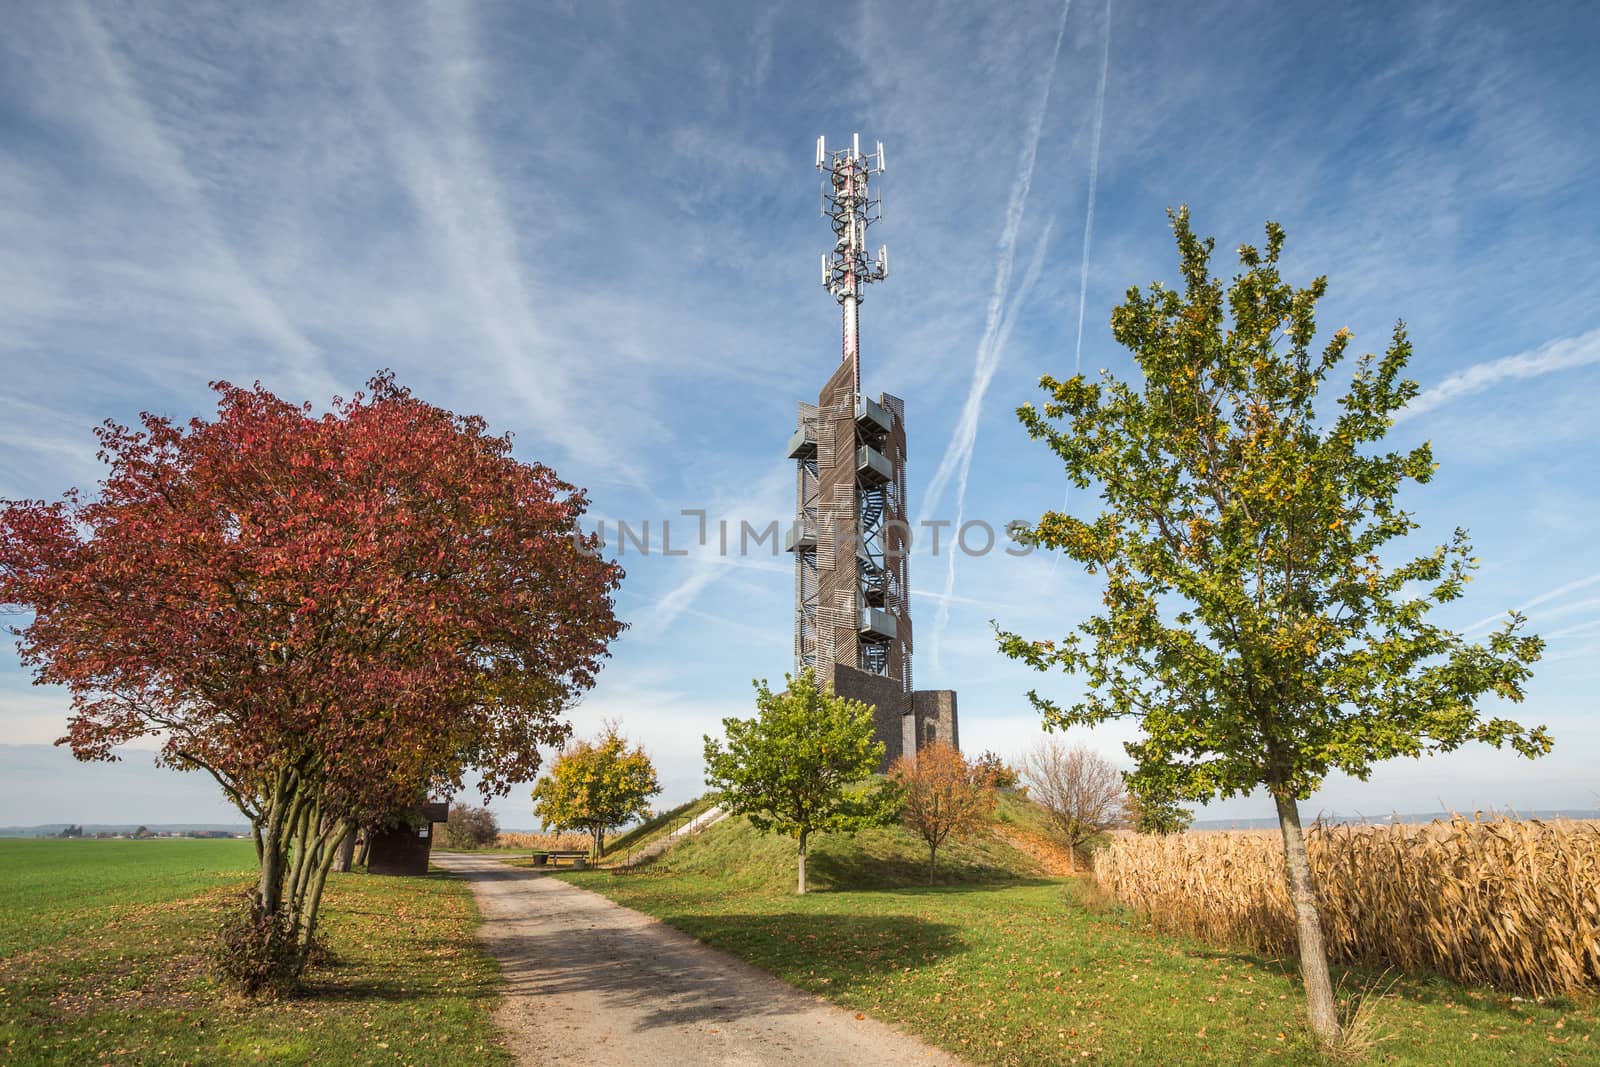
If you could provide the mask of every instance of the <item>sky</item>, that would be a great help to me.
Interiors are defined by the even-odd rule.
[[[0,45],[0,497],[50,498],[99,478],[92,427],[146,410],[184,418],[214,410],[208,381],[252,382],[323,407],[386,367],[425,398],[515,434],[516,451],[590,491],[590,522],[650,524],[649,553],[624,544],[618,610],[629,625],[595,688],[570,715],[580,735],[614,718],[656,758],[669,804],[702,791],[701,736],[753,710],[751,682],[792,669],[793,565],[766,545],[720,555],[716,523],[763,525],[793,512],[793,466],[783,455],[798,401],[812,400],[838,361],[838,309],[817,278],[829,231],[818,215],[815,136],[885,143],[884,217],[871,236],[889,245],[891,273],[862,306],[863,388],[905,399],[910,512],[919,519],[1005,523],[1056,508],[1095,512],[1014,418],[1043,373],[1135,372],[1107,325],[1125,290],[1178,274],[1165,209],[1186,202],[1224,270],[1270,218],[1287,229],[1286,276],[1330,279],[1318,324],[1354,330],[1356,351],[1381,351],[1396,320],[1408,322],[1421,394],[1392,430],[1397,445],[1432,441],[1440,472],[1405,497],[1434,543],[1467,526],[1483,569],[1441,619],[1480,635],[1510,608],[1524,608],[1549,649],[1514,716],[1551,727],[1555,751],[1537,763],[1484,748],[1380,766],[1366,783],[1335,777],[1305,807],[1339,813],[1600,806],[1600,659],[1596,390],[1600,388],[1600,214],[1592,194],[1600,175],[1600,15],[1588,4],[968,3],[111,4],[10,4]],[[1027,690],[1070,698],[1073,678],[1036,675],[997,654],[991,621],[1037,638],[1063,635],[1099,603],[1096,582],[1068,560],[950,552],[921,540],[911,558],[916,686],[958,690],[962,747],[1014,756],[1042,736]],[[231,811],[205,779],[152,769],[143,751],[116,767],[77,764],[56,747],[69,707],[62,692],[34,687],[10,649],[0,655],[0,823],[229,821]],[[1270,816],[1271,802],[1258,794],[1211,804],[1207,818]],[[494,803],[503,825],[535,826],[525,788]],[[1130,726],[1069,734],[1120,760]]]

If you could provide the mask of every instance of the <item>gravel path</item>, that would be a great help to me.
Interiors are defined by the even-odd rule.
[[[485,922],[478,933],[500,965],[506,994],[496,1017],[519,1064],[676,1065],[960,1064],[958,1060],[888,1026],[834,1007],[726,954],[703,945],[653,919],[543,874],[478,857],[435,853],[434,863],[469,882]]]

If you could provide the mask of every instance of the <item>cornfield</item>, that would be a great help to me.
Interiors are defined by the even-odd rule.
[[[1307,846],[1318,889],[1324,933],[1334,960],[1433,972],[1462,981],[1535,995],[1564,995],[1600,986],[1600,823],[1500,819],[1486,822],[1459,816],[1423,826],[1317,826],[1307,833]],[[1218,943],[1245,945],[1283,956],[1295,951],[1295,925],[1285,879],[1281,839],[1276,832],[1191,832],[1163,837],[1118,834],[1095,858],[1095,873],[1102,888],[1117,901],[1147,915],[1156,925]]]
[[[534,833],[516,833],[500,832],[495,843],[496,847],[551,851],[568,851],[587,850],[592,847],[592,841],[589,835],[581,833],[550,834]]]

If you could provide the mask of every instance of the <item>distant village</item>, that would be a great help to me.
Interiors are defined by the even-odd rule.
[[[0,837],[21,837],[28,838],[124,840],[143,839],[241,839],[250,837],[245,827],[187,826],[183,825],[150,827],[142,825],[134,827],[110,825],[51,824],[31,827],[0,827]]]

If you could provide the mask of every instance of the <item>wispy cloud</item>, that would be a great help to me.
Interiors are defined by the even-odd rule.
[[[70,7],[95,68],[109,91],[88,112],[95,131],[142,179],[171,200],[186,214],[207,269],[190,274],[192,279],[204,281],[212,296],[231,305],[241,321],[248,324],[275,348],[287,364],[296,387],[324,395],[334,389],[319,349],[289,319],[275,297],[245,264],[218,227],[202,187],[166,134],[135,80],[120,59],[100,21],[81,0]]]
[[[1414,418],[1462,397],[1482,392],[1508,381],[1530,379],[1562,371],[1600,363],[1600,328],[1577,336],[1555,340],[1528,351],[1472,365],[1448,376],[1436,385],[1423,391],[1394,418],[1396,422]]]
[[[1111,32],[1112,1],[1106,0],[1104,15],[1103,42],[1100,72],[1096,91],[1090,150],[1089,179],[1079,272],[1079,286],[1073,369],[1075,375],[1080,373],[1083,334],[1086,312],[1089,272],[1098,181],[1098,176],[1106,91],[1108,85]],[[1066,511],[1070,502],[1071,485],[1070,480],[1063,490],[1061,510]],[[1059,563],[1061,553],[1052,555],[1051,572]]]
[[[789,571],[793,568],[776,561],[745,557],[740,524],[746,520],[759,535],[774,516],[791,514],[793,505],[785,496],[792,491],[793,474],[776,466],[752,487],[747,496],[708,507],[705,543],[699,543],[697,519],[685,516],[672,521],[674,551],[686,550],[688,555],[659,559],[658,565],[687,570],[676,583],[653,599],[642,615],[632,621],[645,635],[656,635],[667,629],[706,591],[736,570]],[[726,521],[728,542],[724,544],[719,523]]]
[[[924,495],[922,516],[937,507],[952,477],[964,462],[969,462],[976,439],[981,405],[1001,354],[996,343],[1003,321],[1015,258],[1016,246],[1031,189],[1043,123],[1046,116],[1071,0],[1065,0],[1059,15],[1052,51],[1040,88],[1040,94],[1026,125],[1023,145],[998,244],[995,274],[985,316],[985,327],[977,349],[972,381],[952,439]]]
[[[956,505],[953,529],[958,535],[965,521],[965,505],[971,464],[976,442],[977,428],[976,410],[993,377],[1021,307],[1037,283],[1045,261],[1054,224],[1054,216],[1047,220],[1038,237],[1020,285],[1000,322],[1000,327],[991,339],[980,377],[969,397],[969,406],[973,407],[974,413],[969,423],[964,415],[957,432],[961,450],[956,467]],[[943,632],[948,623],[956,578],[956,560],[959,553],[951,550],[947,556],[943,595],[939,602],[930,648],[931,659],[937,668],[940,664],[940,648]],[[927,515],[932,505],[925,501],[923,515]]]
[[[1047,114],[1071,0],[1064,0],[1058,19],[1051,55],[1043,78],[1038,100],[1029,117],[1016,178],[1012,187],[999,241],[995,275],[985,317],[985,328],[977,350],[972,381],[953,436],[925,493],[918,524],[938,506],[952,478],[956,478],[956,530],[963,521],[968,478],[983,401],[993,378],[1016,312],[1036,283],[1047,247],[1053,220],[1045,225],[1035,246],[1034,254],[1014,300],[1008,299],[1018,237],[1030,194],[1044,120]],[[935,625],[930,652],[935,668],[939,663],[939,640],[949,617],[950,598],[954,590],[956,553],[949,554],[944,591]]]
[[[1600,572],[1567,582],[1533,598],[1517,606],[1514,610],[1519,613],[1525,613],[1535,607],[1560,598],[1572,592],[1600,583]],[[1463,632],[1469,634],[1487,629],[1502,621],[1507,617],[1506,613],[1497,613],[1479,620],[1466,627]]]
[[[368,50],[364,56],[377,102],[391,140],[401,176],[459,299],[469,308],[502,381],[535,418],[541,432],[580,459],[623,468],[628,479],[642,486],[646,480],[632,465],[606,448],[585,405],[578,403],[568,366],[552,356],[546,331],[542,329],[525,275],[518,233],[511,221],[501,181],[478,132],[478,104],[486,91],[477,30],[469,11],[454,3],[429,3],[419,35],[426,41],[424,78],[431,91],[420,95],[431,111],[422,122],[409,118],[411,101],[396,107],[378,86],[378,59]]]

